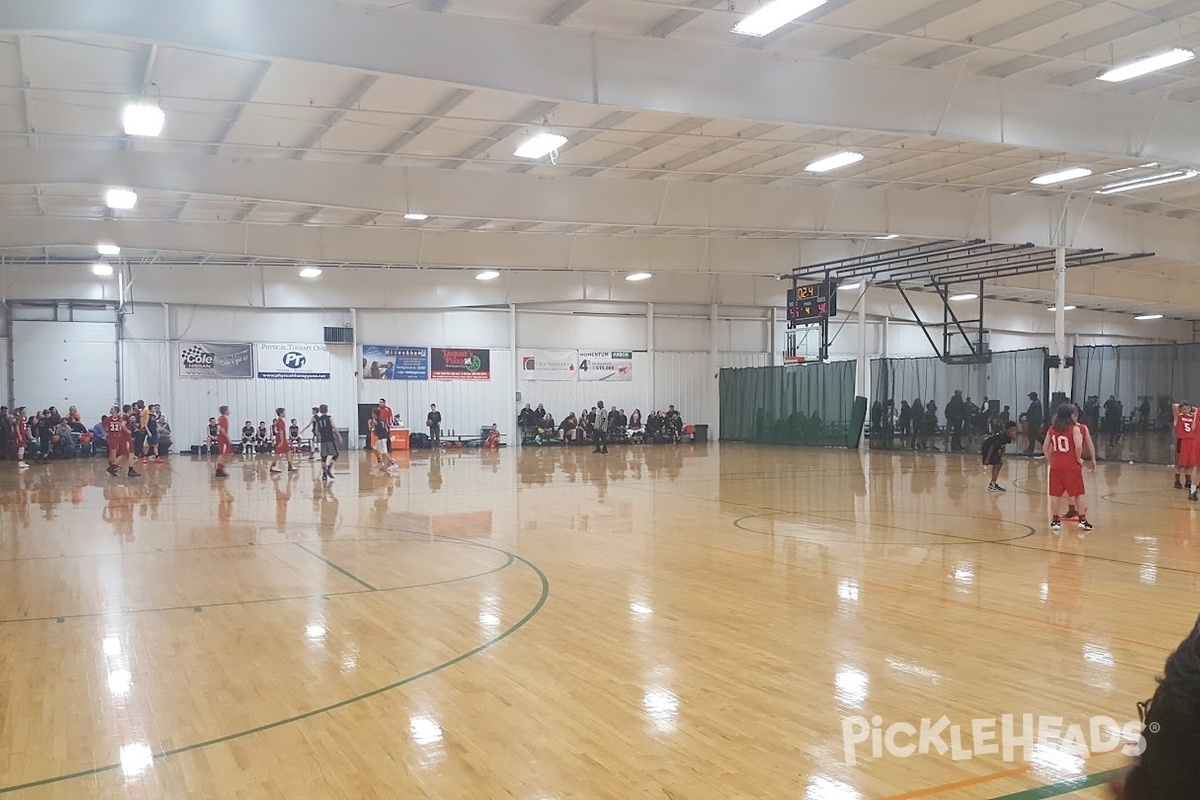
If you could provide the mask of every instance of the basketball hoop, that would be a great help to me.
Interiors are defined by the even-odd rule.
[[[790,355],[784,354],[783,365],[786,367],[794,367],[802,365],[806,362],[805,356],[795,355]]]

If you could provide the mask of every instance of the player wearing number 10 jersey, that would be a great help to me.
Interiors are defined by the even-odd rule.
[[[1078,508],[1077,515],[1079,527],[1087,532],[1094,527],[1086,520],[1085,491],[1082,466],[1084,453],[1090,450],[1093,469],[1095,469],[1095,451],[1086,428],[1077,423],[1077,410],[1071,405],[1064,405],[1059,408],[1043,443],[1043,451],[1050,465],[1049,478],[1049,492],[1052,508],[1051,531],[1061,530],[1061,500],[1065,497],[1071,500],[1071,505]]]

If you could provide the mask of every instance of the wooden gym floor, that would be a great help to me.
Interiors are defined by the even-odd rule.
[[[1136,722],[1135,703],[1149,696],[1165,657],[1192,627],[1200,584],[1196,514],[1164,468],[1105,465],[1089,477],[1096,531],[1083,540],[1073,527],[1052,538],[1042,493],[1045,463],[1014,458],[1005,468],[1006,496],[989,495],[978,458],[724,445],[614,449],[529,450],[405,456],[394,479],[371,470],[363,453],[350,453],[327,488],[307,461],[297,476],[269,477],[266,458],[235,463],[228,481],[215,483],[208,463],[178,457],[136,479],[108,479],[100,461],[39,465],[22,475],[0,462],[0,793],[21,800],[52,798],[622,798],[968,799],[1105,796],[1096,783],[1126,760],[1117,753],[1080,757],[1050,742],[1033,747],[1028,758],[872,755],[866,743],[849,766],[842,731],[847,717],[880,717],[886,725],[946,717],[970,731],[973,720],[1028,713],[1084,725],[1096,714]]]

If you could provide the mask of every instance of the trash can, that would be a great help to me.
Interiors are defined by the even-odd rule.
[[[708,425],[704,424],[695,424],[694,429],[693,442],[708,442]]]

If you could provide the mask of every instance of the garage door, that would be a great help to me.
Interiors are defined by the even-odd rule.
[[[16,406],[26,406],[31,416],[35,411],[54,406],[64,413],[71,404],[78,407],[88,427],[93,426],[118,398],[117,326],[110,322],[66,322],[13,320],[12,327],[13,368],[13,400]]]

